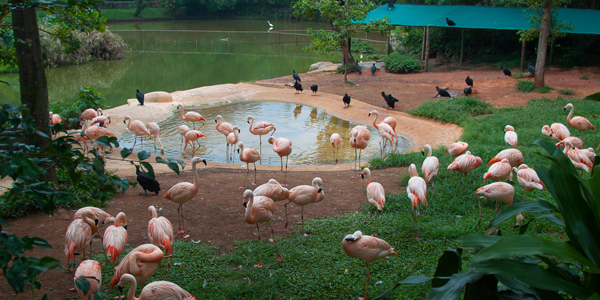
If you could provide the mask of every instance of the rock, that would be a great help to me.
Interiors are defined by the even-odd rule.
[[[319,62],[312,64],[309,68],[309,72],[311,71],[315,71],[320,70],[334,68],[332,69],[336,69],[336,65],[331,62]]]
[[[146,93],[144,99],[145,102],[172,102],[173,98],[171,94],[163,91],[156,91],[158,92],[154,92]]]

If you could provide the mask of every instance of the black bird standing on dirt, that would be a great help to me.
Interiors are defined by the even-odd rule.
[[[470,87],[466,87],[463,92],[465,95],[466,96],[472,94],[472,88]]]
[[[344,108],[348,108],[350,104],[351,98],[346,92],[345,95],[343,97]]]
[[[471,87],[473,87],[473,79],[468,76],[467,77],[465,80],[466,84]]]
[[[451,20],[447,17],[446,18],[446,22],[448,26],[454,26],[457,24]]]
[[[438,93],[438,94],[435,96],[440,95],[440,97],[446,97],[451,98],[451,96],[446,90],[442,89],[437,86],[436,85],[436,89]]]
[[[140,171],[140,169],[139,165],[135,165],[136,169],[137,179],[137,181],[144,190],[144,195],[147,195],[147,190],[151,192],[155,192],[157,196],[160,190],[161,190],[160,187],[159,182],[144,172]]]
[[[139,89],[135,90],[137,91],[136,93],[136,97],[139,103],[139,105],[144,105],[144,93],[140,92],[140,90]]]
[[[511,76],[512,74],[510,70],[503,66],[500,68],[502,69],[505,76]]]
[[[299,82],[301,82],[301,80],[299,76],[295,71],[293,68],[293,74],[292,72],[293,79]]]
[[[360,64],[357,63],[355,66],[355,68],[356,72],[360,75],[362,75],[362,66],[361,68]]]
[[[371,71],[372,75],[375,75],[375,73],[377,69],[375,65],[375,64],[374,62],[371,68]]]
[[[396,0],[390,0],[387,2],[388,8],[388,10],[391,10],[395,8],[394,3],[395,5]]]
[[[394,97],[390,94],[387,94],[387,96],[383,90],[381,93],[388,106],[392,108],[393,110],[395,107],[395,102],[399,102],[399,100]]]
[[[529,63],[528,66],[529,64],[528,69],[529,73],[535,76],[535,67]]]
[[[304,91],[303,90],[302,85],[299,83],[297,82],[299,81],[295,81],[294,86],[294,87],[296,91],[296,93]]]
[[[310,87],[311,91],[312,89],[313,94],[316,94],[318,90],[318,85],[316,84],[312,84]]]

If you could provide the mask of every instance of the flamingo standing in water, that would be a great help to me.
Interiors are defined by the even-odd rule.
[[[156,141],[159,143],[160,147],[161,154],[165,155],[164,154],[164,147],[160,139],[160,128],[158,124],[154,122],[149,122],[151,123],[147,123],[146,126],[151,135],[153,135],[154,136],[156,140],[154,143],[154,149],[157,150],[156,143]]]
[[[512,167],[508,159],[505,158],[500,161],[493,164],[490,167],[483,177],[484,178],[483,182],[485,182],[488,178],[492,180],[497,181],[504,180],[510,177],[509,181],[512,181]]]
[[[499,213],[498,206],[498,200],[509,206],[513,203],[514,195],[514,187],[510,184],[503,182],[496,182],[479,188],[475,192],[475,194],[481,194],[484,196],[484,200],[490,198],[496,200],[496,212]],[[481,221],[481,206],[479,202],[480,214],[478,225]]]
[[[323,183],[321,178],[315,177],[312,181],[312,186],[307,185],[303,185],[297,186],[289,190],[289,195],[288,202],[284,204],[285,211],[286,217],[286,222],[285,227],[286,229],[288,224],[287,215],[287,204],[292,202],[302,207],[301,217],[303,236],[307,236],[304,230],[303,223],[303,212],[304,206],[313,203],[321,202],[324,198],[324,192],[322,187]]]
[[[163,216],[159,217],[157,216],[157,212],[155,207],[152,205],[148,207],[151,218],[148,223],[147,230],[148,237],[151,243],[163,249],[168,259],[168,266],[170,269],[170,257],[174,254],[172,246],[174,239],[173,232],[173,228],[171,222]]]
[[[85,110],[84,110],[80,116],[79,119],[89,121],[93,120],[95,117],[103,115],[102,114],[102,110],[103,109],[99,108],[96,110],[90,108]]]
[[[200,122],[203,124],[200,127],[204,126],[206,122],[206,119],[199,114],[199,113],[191,111],[184,114],[184,109],[183,105],[179,104],[177,107],[178,109],[181,108],[181,117],[184,121],[188,121],[193,123],[193,129],[195,129],[195,122]]]
[[[338,163],[337,153],[339,152],[339,144],[341,143],[341,137],[339,133],[333,133],[330,137],[330,141],[332,145],[333,149],[333,153],[336,154],[336,157],[334,165]],[[336,151],[336,147],[337,149],[338,151]]]
[[[95,295],[100,289],[102,279],[101,272],[101,267],[100,263],[94,260],[86,260],[81,262],[77,268],[74,275],[74,279],[75,289],[78,295],[82,300],[95,299]],[[76,281],[78,280],[84,280],[89,282],[89,288],[85,294],[83,290],[78,288]]]
[[[133,131],[135,136],[134,144],[132,148],[133,149],[134,148],[137,141],[137,136],[140,136],[141,143],[142,145],[142,150],[143,148],[143,136],[146,135],[150,138],[151,135],[147,128],[143,123],[143,122],[138,120],[134,120],[132,121],[130,116],[126,115],[123,121],[123,123],[128,125],[127,126],[128,130]],[[129,119],[129,123],[125,122]]]
[[[516,167],[523,163],[524,161],[524,157],[522,153],[522,152],[517,149],[511,148],[513,149],[507,149],[503,150],[500,152],[493,158],[490,161],[487,165],[488,167],[492,164],[496,162],[502,161],[502,159],[507,159],[512,167]]]
[[[126,246],[128,238],[127,229],[127,224],[126,217],[125,213],[121,212],[116,216],[114,221],[114,225],[109,226],[105,231],[103,241],[103,247],[108,256],[110,256],[111,260],[111,264],[114,264],[119,255],[123,252]]]
[[[262,141],[261,139],[262,135],[265,135],[272,131],[271,135],[272,137],[273,133],[277,130],[273,124],[266,121],[260,121],[256,123],[254,123],[254,119],[252,116],[248,116],[247,121],[250,125],[249,130],[251,134],[260,136],[259,137],[259,153],[262,157]]]
[[[451,171],[457,171],[462,172],[465,176],[471,171],[475,169],[480,166],[482,162],[481,158],[476,156],[472,155],[470,151],[468,151],[464,154],[460,155],[449,165],[447,169]],[[461,186],[462,184],[462,178],[461,180]]]
[[[514,129],[515,128],[510,125],[506,125],[504,130],[505,134],[504,138],[506,146],[507,145],[509,145],[516,149],[518,141],[518,136]]]
[[[283,162],[282,160],[285,155],[286,158],[285,173],[283,186],[287,186],[287,180],[288,158],[292,151],[292,143],[289,139],[283,138],[279,138],[275,139],[271,136],[268,140],[268,144],[269,143],[273,145],[273,150],[280,156],[281,162],[281,171],[283,171]]]
[[[198,192],[200,184],[198,176],[196,164],[202,162],[207,166],[206,160],[202,159],[199,157],[194,157],[191,162],[192,164],[192,171],[194,178],[194,183],[184,182],[179,183],[170,188],[167,192],[163,197],[163,198],[175,203],[180,205],[178,207],[179,221],[179,228],[178,233],[184,233],[182,224],[183,218],[183,204],[194,198]]]
[[[249,163],[253,163],[254,164],[255,178],[254,182],[250,183],[253,185],[256,185],[256,167],[255,162],[261,159],[260,153],[253,148],[244,148],[243,142],[239,142],[237,146],[238,146],[239,159],[247,164],[247,173],[245,178],[244,183],[240,188],[242,189],[245,188],[245,183],[246,183],[249,172]]]
[[[549,137],[557,142],[559,142],[569,137],[570,137],[570,133],[568,129],[564,124],[560,123],[552,123],[551,126],[545,125],[543,127],[541,133]]]
[[[408,169],[409,174],[411,177],[409,180],[407,187],[407,194],[412,204],[412,217],[414,220],[414,209],[416,205],[417,207],[418,235],[420,235],[419,225],[420,213],[419,205],[422,204],[427,206],[427,199],[426,201],[427,190],[426,181],[418,175],[416,167],[414,164],[411,164]]]
[[[191,129],[186,125],[179,125],[177,128],[178,131],[182,137],[180,148],[182,151],[183,147],[183,145],[185,138],[185,134]]]
[[[182,156],[186,157],[185,156],[188,143],[192,145],[192,156],[193,156],[195,152],[200,146],[199,142],[197,149],[194,145],[194,142],[198,140],[198,139],[202,137],[206,137],[206,135],[201,132],[193,129],[188,131],[185,134],[185,146],[182,152]]]
[[[239,135],[240,131],[238,127],[234,126],[232,132],[228,135],[227,136],[227,154],[230,158],[227,158],[233,162],[235,155],[234,157],[235,148],[237,144],[239,141]],[[229,152],[229,145],[231,145],[231,152]]]
[[[370,280],[370,275],[369,264],[374,261],[389,255],[394,255],[398,257],[398,252],[385,241],[381,239],[367,235],[363,235],[361,231],[357,231],[353,234],[345,237],[342,242],[342,248],[348,255],[365,261],[366,265],[366,274],[365,295],[363,299],[367,299],[368,284]]]
[[[92,222],[93,214],[90,210],[83,210],[81,214],[81,219],[76,219],[71,222],[65,234],[65,248],[64,252],[67,257],[67,264],[74,260],[74,255],[77,250],[82,250],[84,259],[85,261],[85,249],[90,243],[91,245],[92,236],[98,229],[97,224],[97,220],[93,221]]]
[[[425,151],[427,151],[427,155],[426,159],[422,162],[422,173],[426,182],[432,182],[431,187],[432,195],[433,197],[433,188],[434,190],[433,182],[433,178],[437,175],[439,168],[439,162],[438,158],[432,155],[432,150],[430,145],[426,144],[422,150],[422,155],[425,155]]]
[[[231,134],[234,130],[234,126],[228,122],[224,122],[222,116],[218,114],[215,118],[216,126],[217,131],[224,135],[226,139],[226,144],[227,152],[226,157],[229,156],[229,143],[227,139],[230,133]],[[239,128],[238,130],[237,128],[238,132],[239,134]]]
[[[450,154],[451,157],[454,158],[458,156],[463,154],[468,148],[468,143],[459,141],[460,142],[453,143],[449,145],[445,154]]]
[[[135,293],[137,286],[136,278],[130,274],[125,274],[119,279],[118,286],[121,290],[123,285],[130,283],[131,285],[128,291],[127,300],[165,300],[169,299],[178,300],[197,300],[194,296],[176,284],[168,281],[158,281],[152,282],[145,286],[142,290],[139,298],[135,298]]]
[[[568,125],[576,129],[581,132],[584,132],[590,130],[596,131],[593,125],[589,120],[583,117],[579,116],[572,117],[572,115],[574,111],[574,107],[572,103],[568,103],[564,108],[565,113],[567,109],[570,109],[569,116],[568,114],[567,121]]]
[[[363,125],[357,125],[351,130],[350,135],[350,140],[349,140],[351,147],[355,149],[355,162],[354,169],[355,173],[351,178],[359,178],[356,174],[357,166],[356,168],[357,149],[359,149],[358,154],[358,165],[360,169],[361,150],[367,148],[371,135],[371,134],[367,127]]]
[[[374,225],[374,232],[376,231],[376,227],[377,213],[382,210],[385,204],[386,199],[385,198],[385,191],[383,187],[380,183],[376,182],[371,182],[371,173],[369,168],[364,168],[361,175],[363,179],[367,176],[367,198],[368,202],[376,208],[375,214]],[[372,211],[368,218],[364,223],[366,223],[372,216],[373,212]],[[375,232],[373,235],[374,236],[378,235]]]
[[[164,257],[163,253],[157,246],[150,244],[142,244],[134,249],[126,255],[116,268],[110,283],[110,291],[112,292],[113,288],[120,280],[124,274],[129,274],[135,277],[136,281],[142,284],[156,272]]]
[[[378,110],[372,110],[368,116],[375,115],[375,119],[373,121],[373,125],[375,129],[377,129],[381,136],[380,146],[382,149],[382,156],[385,150],[386,139],[390,141],[391,152],[394,152],[394,142],[396,146],[398,143],[398,138],[394,129],[395,125],[393,127],[385,121],[387,118],[383,121],[377,125],[378,115]],[[392,121],[391,118],[387,120]],[[395,122],[395,119],[393,121]]]
[[[530,168],[525,164],[521,164],[518,169],[515,167],[512,168],[512,171],[517,174],[517,178],[519,183],[524,190],[524,203],[526,200],[526,193],[531,192],[537,189],[538,190],[543,191],[545,187],[543,183],[540,179],[535,170]]]
[[[262,267],[261,242],[259,226],[259,223],[267,223],[268,227],[270,227],[272,235],[276,245],[278,253],[277,260],[281,261],[282,257],[279,250],[271,223],[273,216],[272,214],[276,208],[274,201],[268,197],[262,196],[255,196],[251,190],[247,189],[243,195],[244,200],[243,204],[245,208],[245,221],[249,224],[256,224],[258,236],[259,250],[259,264],[253,266],[256,267]]]

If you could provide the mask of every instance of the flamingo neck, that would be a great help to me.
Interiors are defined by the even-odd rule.
[[[428,153],[427,157],[431,157],[432,155],[432,151],[431,147],[427,147],[428,151]]]
[[[373,114],[375,115],[375,119],[373,121],[373,126],[377,129],[379,129],[379,127],[376,122],[378,119],[378,113],[374,112]]]
[[[253,129],[254,118],[252,117],[250,117],[251,122],[250,125],[249,129],[252,134],[254,134],[254,127]]]
[[[240,161],[243,161],[243,156],[244,148],[243,146],[239,148],[239,157]],[[237,138],[237,135],[236,136]]]
[[[126,120],[128,120],[127,126],[128,130],[132,131],[130,130],[132,130],[131,127],[131,118],[127,118]]]
[[[82,218],[85,223],[89,225],[92,230],[97,230],[97,226],[94,221],[93,221],[86,215],[87,216],[83,216],[83,218]]]
[[[194,174],[194,184],[193,184],[196,189],[200,188],[199,187],[199,177],[198,177],[196,164],[195,162],[192,166],[192,170]]]
[[[185,107],[181,106],[181,116],[182,120],[184,117],[184,108]]]
[[[570,111],[570,112],[567,118],[567,123],[570,123],[574,109],[575,108],[571,108]]]
[[[254,200],[254,196],[252,194],[247,201],[246,207],[245,216],[246,221],[250,221],[253,219],[252,216],[251,212]]]
[[[129,288],[128,294],[127,295],[127,299],[130,300],[137,300],[139,299],[135,297],[135,292],[137,285],[136,281],[134,280],[128,280],[131,284]]]

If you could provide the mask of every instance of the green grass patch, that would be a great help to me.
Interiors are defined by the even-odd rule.
[[[142,11],[138,17],[134,17],[134,14],[137,8],[123,8],[121,9],[101,9],[100,11],[102,16],[107,17],[107,21],[132,20],[154,19],[169,18],[168,10],[165,8],[146,8]]]
[[[527,72],[523,73],[512,73],[511,77],[518,79],[525,78],[529,76],[529,73],[525,73]]]
[[[580,78],[585,80],[589,79],[589,75],[586,73],[582,73],[584,74],[581,74]]]
[[[558,92],[559,94],[564,95],[573,95],[576,93],[573,90],[569,89],[559,89]]]
[[[538,88],[534,90],[534,92],[543,93],[548,93],[553,90],[555,89],[549,86],[543,86],[545,87]]]
[[[415,115],[433,119],[446,123],[451,123],[460,124],[465,120],[479,115],[488,114],[493,112],[493,108],[490,104],[475,97],[459,97],[459,98],[436,100],[438,101],[428,101],[422,104],[419,108],[410,110],[409,109],[408,113]]]
[[[532,92],[534,89],[534,83],[533,81],[521,80],[519,81],[518,81],[515,87],[519,92],[526,93]]]

